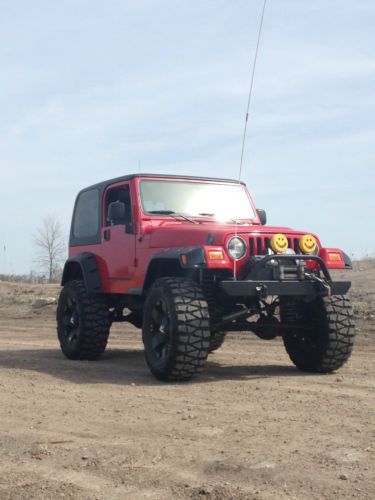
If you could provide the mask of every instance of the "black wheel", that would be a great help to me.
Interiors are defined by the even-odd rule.
[[[219,349],[223,344],[225,340],[226,335],[226,331],[216,330],[211,330],[210,342],[209,347],[209,353],[211,353]]]
[[[146,361],[151,371],[156,378],[166,381],[188,380],[201,371],[205,364],[208,353],[210,335],[208,306],[200,287],[192,281],[181,278],[161,278],[156,281],[150,290],[144,306],[143,327],[143,338]]]
[[[299,328],[286,328],[283,337],[285,348],[292,362],[300,369],[304,371],[326,373],[331,372],[341,367],[349,358],[352,351],[355,333],[352,308],[349,299],[343,296],[334,296],[325,299],[318,298],[308,303],[291,299],[280,299],[280,314],[282,323],[291,325],[296,324]]]
[[[68,359],[78,360],[96,360],[105,350],[110,329],[110,323],[109,310],[103,298],[98,296],[88,294],[82,281],[78,280],[74,280],[67,283],[61,291],[57,308],[57,331],[58,337],[62,351]]]

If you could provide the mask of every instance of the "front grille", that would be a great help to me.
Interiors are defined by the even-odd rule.
[[[253,236],[249,238],[249,246],[250,256],[257,255],[263,255],[267,253],[267,251],[270,247],[270,236]],[[288,247],[293,249],[297,254],[300,253],[299,246],[299,238],[293,237],[287,237],[288,241]]]
[[[289,248],[295,249],[294,250],[297,254],[300,253],[301,253],[299,247],[299,238],[288,238],[288,243]]]

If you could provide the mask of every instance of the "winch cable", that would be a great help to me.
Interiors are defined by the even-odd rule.
[[[250,82],[249,91],[246,110],[245,121],[243,134],[241,151],[238,181],[238,191],[241,187],[241,183],[243,164],[244,154],[247,132],[249,117],[250,108],[253,88],[255,72],[257,61],[259,49],[261,35],[266,4],[268,0],[264,0],[263,5],[260,22],[258,33],[256,48],[253,62],[252,66]],[[234,279],[237,280],[237,262],[238,261],[234,260]],[[235,227],[235,235],[237,238],[238,232],[238,218],[236,218]]]

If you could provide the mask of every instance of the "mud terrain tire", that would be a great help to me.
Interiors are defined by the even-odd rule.
[[[62,351],[67,358],[75,360],[97,360],[106,348],[111,323],[108,308],[104,299],[97,295],[88,294],[82,281],[78,280],[74,280],[67,283],[61,291],[57,308],[57,333]]]
[[[283,336],[285,349],[293,363],[301,370],[311,372],[329,373],[341,367],[350,357],[352,350],[355,333],[352,309],[348,298],[337,295],[325,299],[318,298],[308,304],[288,298],[280,300],[280,314],[282,323],[291,324],[306,325],[306,329],[287,329]]]
[[[164,381],[181,381],[190,379],[202,371],[207,358],[210,340],[209,315],[207,303],[200,287],[192,281],[182,278],[163,278],[156,280],[149,292],[144,306],[143,327],[143,340],[145,348],[145,356],[148,366],[155,377]]]

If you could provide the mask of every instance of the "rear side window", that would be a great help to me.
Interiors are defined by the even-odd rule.
[[[76,206],[73,225],[73,234],[75,238],[86,238],[96,236],[99,230],[99,192],[96,188],[92,190],[86,191],[80,194]]]

